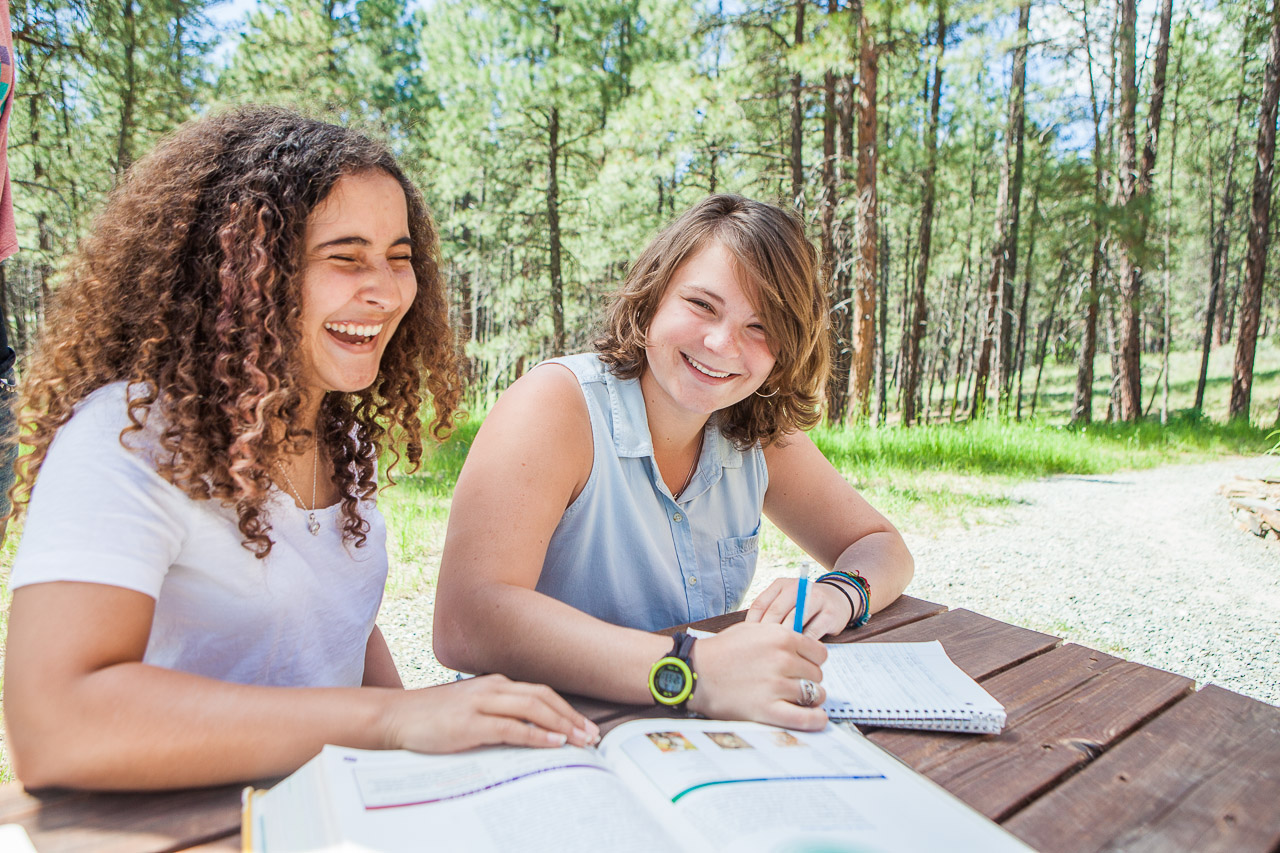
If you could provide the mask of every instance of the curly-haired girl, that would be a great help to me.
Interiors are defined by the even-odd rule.
[[[820,671],[826,652],[816,638],[856,625],[897,598],[913,574],[913,562],[897,530],[843,479],[802,431],[816,424],[829,364],[825,292],[817,276],[816,257],[798,218],[775,206],[731,195],[707,197],[660,233],[638,257],[611,307],[595,352],[551,361],[513,383],[488,415],[470,451],[456,488],[441,567],[435,618],[435,651],[443,662],[461,669],[534,679],[573,692],[626,702],[656,701],[724,719],[750,719],[810,730],[825,726]],[[754,573],[762,512],[826,568],[796,620],[797,581],[776,581],[752,604],[745,621],[697,644],[678,634],[676,642],[645,632],[722,614],[740,606]],[[485,520],[500,516],[506,519],[500,531]]]
[[[27,785],[133,789],[205,784],[277,775],[298,766],[326,743],[446,752],[495,741],[547,746],[589,740],[595,728],[548,689],[495,678],[406,692],[375,620],[387,572],[384,522],[375,505],[377,458],[395,440],[415,465],[423,452],[418,409],[429,394],[437,436],[449,430],[460,392],[433,224],[418,194],[385,147],[355,132],[274,108],[248,108],[188,124],[136,165],[110,198],[70,265],[25,385],[24,456],[17,496],[30,502],[13,578],[3,703],[15,772]]]

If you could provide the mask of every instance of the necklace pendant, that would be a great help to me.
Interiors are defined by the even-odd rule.
[[[318,535],[321,526],[316,517],[314,512],[308,512],[307,528],[310,534],[314,536]]]

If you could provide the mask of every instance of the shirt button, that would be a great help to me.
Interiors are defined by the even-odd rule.
[[[673,520],[678,523],[683,521],[684,517],[680,512],[676,512],[673,516]]]
[[[688,579],[688,585],[692,586],[696,586],[697,582],[697,576],[690,576]]]

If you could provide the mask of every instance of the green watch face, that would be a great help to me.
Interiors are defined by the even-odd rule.
[[[660,668],[655,676],[655,686],[660,693],[668,697],[673,697],[679,694],[684,688],[687,679],[684,673],[679,667],[668,664]]]
[[[677,705],[683,703],[692,692],[695,676],[685,662],[675,657],[664,657],[655,663],[651,670],[649,681],[651,691],[656,701],[665,705]]]

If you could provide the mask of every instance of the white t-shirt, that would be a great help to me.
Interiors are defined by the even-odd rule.
[[[157,599],[144,662],[236,683],[282,686],[357,686],[362,682],[365,650],[381,600],[387,573],[385,522],[371,500],[360,507],[371,528],[363,548],[342,540],[339,505],[315,511],[322,528],[316,536],[307,532],[306,513],[287,495],[273,488],[266,504],[274,547],[262,561],[242,546],[235,511],[216,500],[195,501],[158,475],[153,463],[159,415],[153,406],[147,429],[127,434],[123,447],[119,436],[128,423],[125,383],[112,384],[89,395],[55,437],[35,485],[11,578],[11,588],[52,581],[92,582],[128,588]]]

